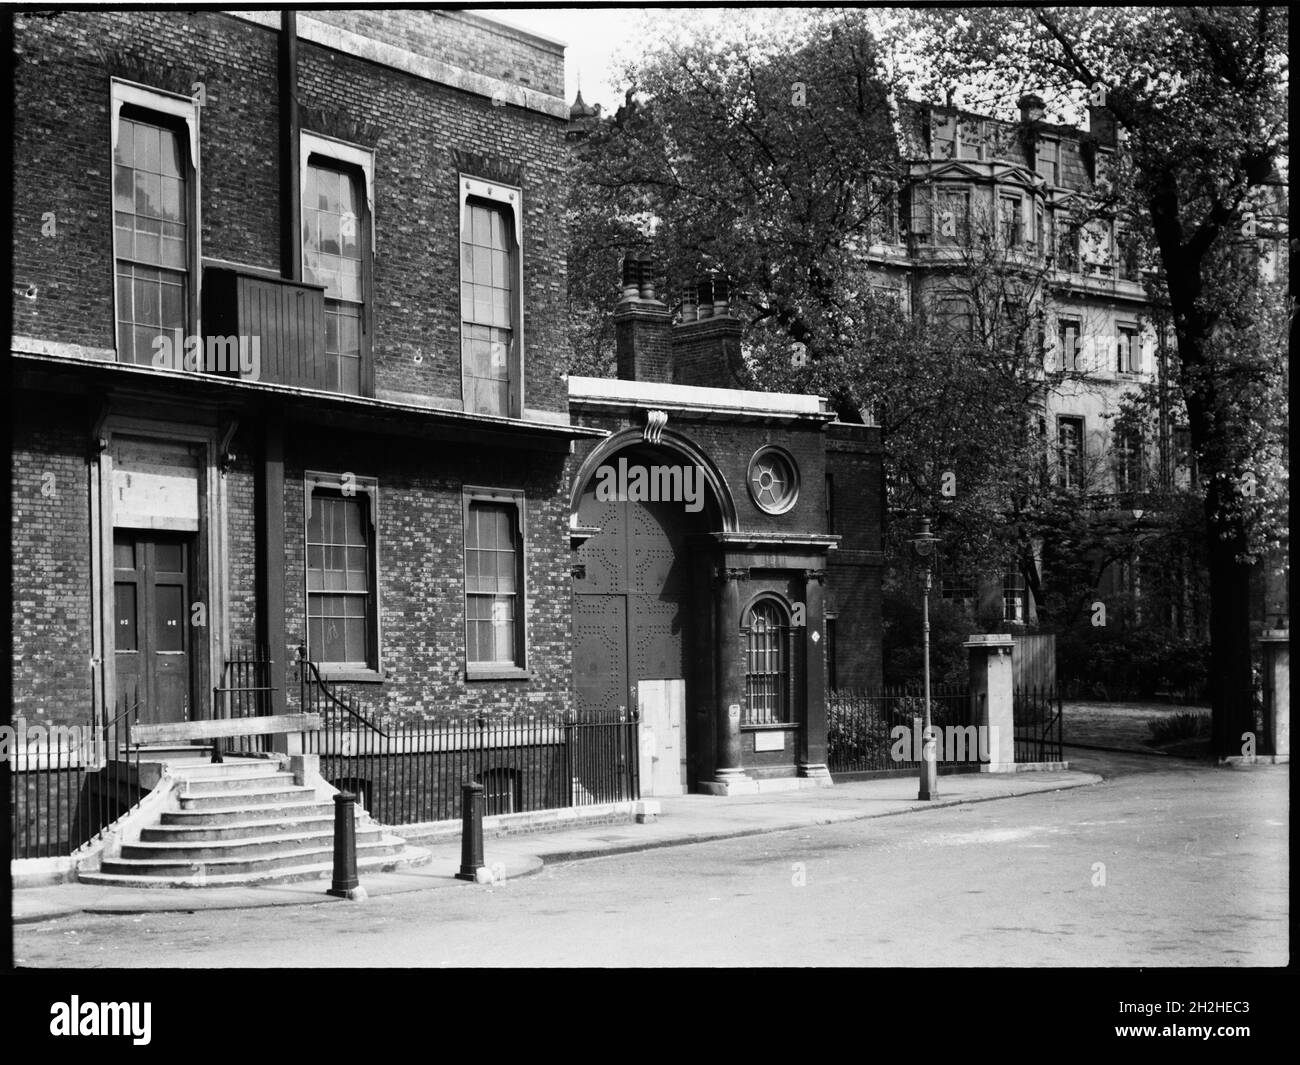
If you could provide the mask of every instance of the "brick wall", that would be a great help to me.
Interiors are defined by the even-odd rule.
[[[299,18],[310,18],[473,71],[520,84],[553,96],[565,97],[563,46],[547,42],[525,31],[468,12],[395,10],[370,8],[354,10],[317,9],[301,12]]]
[[[877,553],[883,550],[884,519],[883,448],[879,429],[835,423],[828,427],[826,464],[833,481],[832,519],[835,533],[841,537],[839,549],[829,557],[825,610],[837,614],[836,633],[837,685],[842,688],[865,687],[881,683],[881,584],[883,567]]]
[[[445,445],[353,437],[345,441],[305,430],[292,432],[286,445],[285,508],[285,579],[286,635],[293,648],[306,637],[304,470],[377,477],[379,504],[377,531],[382,682],[339,683],[336,688],[356,695],[366,706],[404,720],[437,714],[529,711],[564,712],[571,702],[569,511],[563,457],[542,452],[527,458],[512,450],[480,448],[463,457]],[[465,606],[462,484],[519,489],[525,493],[525,565],[529,680],[465,681]]]
[[[722,317],[687,323],[680,323],[673,328],[672,341],[673,379],[676,383],[709,387],[737,388],[742,386],[736,370],[742,365],[740,341],[744,324],[736,318]]]
[[[77,724],[90,721],[92,704],[91,584],[87,454],[90,416],[82,407],[39,396],[28,396],[12,407],[11,510],[13,662],[12,683],[12,714],[33,723]]]
[[[791,428],[775,425],[716,421],[670,412],[666,430],[686,437],[712,461],[731,490],[740,529],[750,531],[789,531],[822,532],[825,528],[825,471],[821,425]],[[746,487],[749,460],[758,449],[769,444],[780,446],[789,452],[797,464],[801,481],[799,501],[793,509],[782,515],[772,515],[760,509],[753,501]],[[644,425],[644,413],[620,417],[588,415],[575,420],[615,432]],[[581,440],[575,446],[575,470],[595,444]]]
[[[37,298],[14,303],[14,332],[100,348],[114,347],[109,78],[116,76],[187,95],[202,80],[208,102],[201,112],[201,236],[203,255],[272,270],[280,269],[279,128],[275,32],[220,13],[159,11],[84,11],[50,16],[16,15],[14,285],[37,288]],[[356,142],[375,151],[374,352],[377,388],[459,400],[460,394],[458,171],[522,185],[524,207],[524,315],[526,407],[561,412],[567,404],[563,381],[570,354],[564,324],[563,121],[513,107],[494,107],[487,99],[301,41],[299,93],[304,129]],[[467,16],[400,12],[419,21],[426,34],[457,36]],[[479,33],[462,61],[489,63],[500,35]],[[554,77],[554,50],[539,48],[531,74],[512,58],[526,77]],[[55,215],[55,236],[41,235],[49,211]],[[392,23],[400,13],[374,11],[366,15]]]

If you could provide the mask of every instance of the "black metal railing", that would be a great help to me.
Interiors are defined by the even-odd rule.
[[[275,690],[270,684],[272,662],[268,650],[263,647],[238,647],[225,662],[221,685],[213,688],[212,719],[237,719],[271,715],[271,694]],[[271,749],[271,736],[230,736],[218,741],[224,754],[238,755],[266,752]]]
[[[826,692],[828,768],[832,774],[918,770],[921,762],[921,726],[924,710],[924,691],[918,684],[865,690],[839,690]],[[954,685],[931,688],[931,719],[938,733],[939,747],[936,753],[939,766],[951,768],[987,761],[987,750],[981,750],[978,734],[972,731],[972,712],[968,688]]]
[[[1017,764],[1043,762],[1058,762],[1063,760],[1063,722],[1061,697],[1054,688],[1027,688],[1016,690],[1013,695],[1014,757]]]
[[[373,712],[354,694],[334,690],[302,652],[299,661],[302,711],[321,715],[322,730],[304,735],[304,751],[319,756],[321,776],[337,788],[355,793],[364,808],[381,824],[397,825],[459,819],[463,784],[476,781],[484,786],[487,816],[628,800],[639,798],[638,721],[634,712],[619,711],[578,716],[549,714],[449,715],[422,721],[392,722]]]
[[[15,747],[9,759],[10,835],[14,859],[67,856],[95,838],[138,804],[143,796],[139,778],[139,751],[131,743],[131,728],[140,706],[134,690],[122,694],[116,714],[104,725],[43,725],[26,727],[15,735]]]

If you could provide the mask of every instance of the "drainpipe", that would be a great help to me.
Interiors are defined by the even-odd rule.
[[[278,81],[281,127],[281,235],[282,275],[286,280],[301,281],[301,254],[300,126],[297,103],[297,32],[296,11],[285,9],[282,13],[279,47]]]

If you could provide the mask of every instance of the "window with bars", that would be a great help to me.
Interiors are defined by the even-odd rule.
[[[505,203],[475,195],[465,195],[462,204],[461,246],[461,331],[464,407],[471,412],[510,416],[519,415],[516,387],[520,369],[520,270],[515,211],[518,203]],[[472,189],[479,183],[468,182]]]
[[[149,365],[159,349],[154,342],[162,335],[170,342],[189,333],[191,286],[191,252],[193,171],[183,122],[125,105],[118,119],[114,156],[113,191],[116,261],[117,337],[119,361]]]
[[[782,723],[797,723],[799,708],[796,692],[797,671],[794,667],[797,656],[795,630],[789,623],[789,614],[777,599],[765,598],[753,604],[748,610],[742,632],[745,640],[745,725],[768,725]]]
[[[466,659],[469,670],[524,668],[524,599],[522,497],[512,494],[471,492],[467,489],[465,519]]]
[[[366,218],[365,176],[352,167],[313,154],[305,170],[302,210],[304,280],[325,286],[325,353],[334,390],[358,396],[365,393],[365,284],[368,222]]]
[[[329,666],[356,669],[378,669],[376,620],[377,613],[372,493],[355,491],[351,486],[329,487],[309,481],[306,550],[308,652],[311,660]]]

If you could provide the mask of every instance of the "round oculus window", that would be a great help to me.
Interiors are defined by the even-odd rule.
[[[793,459],[781,449],[770,446],[758,450],[750,460],[747,479],[750,496],[760,509],[771,514],[781,514],[791,509],[797,500],[799,485],[798,471]]]

